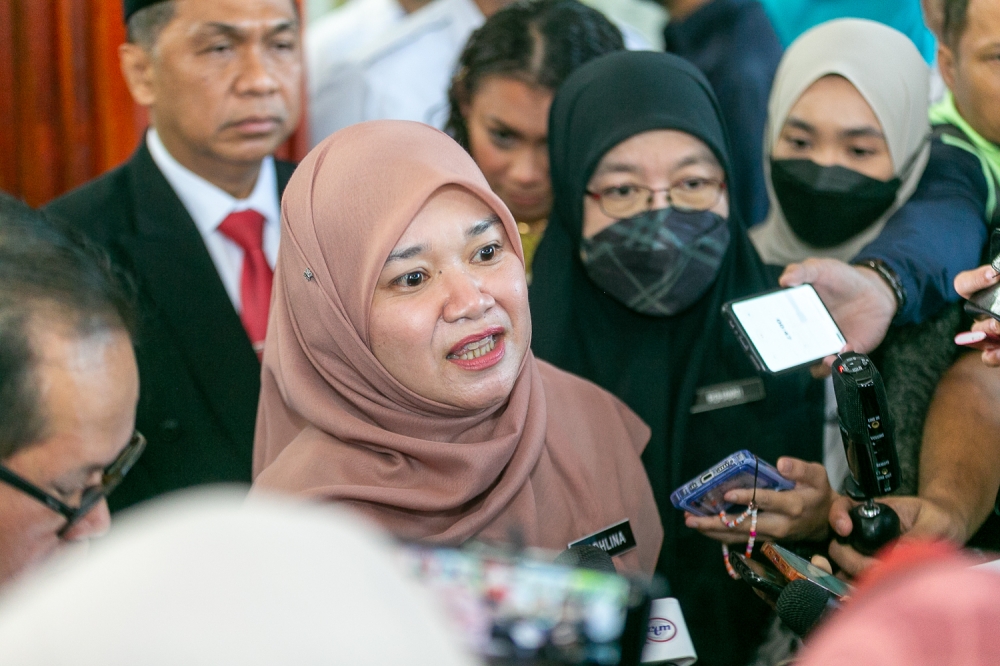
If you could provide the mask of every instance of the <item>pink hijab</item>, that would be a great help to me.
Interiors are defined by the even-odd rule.
[[[369,312],[377,279],[390,252],[428,198],[446,184],[468,189],[497,213],[519,256],[521,249],[514,220],[467,153],[445,134],[423,124],[401,121],[373,121],[342,129],[317,146],[297,168],[282,201],[282,242],[275,276],[254,451],[255,487],[347,503],[402,538],[455,546],[473,537],[500,542],[520,539],[527,545],[563,550],[568,543],[628,518],[639,547],[617,558],[621,569],[652,572],[664,533],[640,456],[651,431],[620,401],[596,386],[538,361],[528,352],[507,403],[477,413],[428,400],[400,385],[373,356],[369,343]]]

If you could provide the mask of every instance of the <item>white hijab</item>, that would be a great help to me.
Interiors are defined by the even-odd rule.
[[[764,141],[764,166],[770,204],[769,214],[764,223],[749,230],[751,240],[765,263],[785,265],[811,257],[828,257],[848,261],[879,235],[889,217],[903,205],[914,192],[926,165],[930,151],[928,109],[929,69],[910,38],[892,28],[874,21],[850,18],[829,21],[810,29],[793,42],[784,54],[776,74],[770,97]],[[884,132],[896,176],[903,179],[894,204],[872,225],[840,245],[828,248],[814,248],[796,236],[785,219],[770,180],[771,155],[792,107],[812,84],[826,75],[839,75],[851,82],[870,105]]]

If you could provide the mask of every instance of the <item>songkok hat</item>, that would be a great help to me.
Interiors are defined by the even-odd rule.
[[[127,23],[131,16],[140,10],[166,0],[123,0],[124,12],[124,19]]]

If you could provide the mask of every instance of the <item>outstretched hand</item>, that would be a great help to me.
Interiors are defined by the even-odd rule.
[[[895,295],[878,273],[870,268],[854,266],[835,259],[819,258],[809,258],[800,263],[789,265],[779,279],[779,284],[784,287],[798,286],[807,283],[813,286],[847,339],[847,349],[862,353],[869,353],[882,342],[896,313],[897,304]],[[826,366],[832,365],[833,356],[823,359]]]
[[[959,273],[954,280],[955,289],[963,298],[968,299],[978,291],[992,286],[1000,282],[1000,275],[989,264],[975,269]],[[986,365],[992,367],[1000,367],[1000,344],[990,344],[987,340],[982,347],[982,362]],[[1000,322],[991,317],[986,317],[974,323],[971,330],[984,332],[990,336],[1000,338]]]
[[[890,506],[899,516],[901,534],[910,537],[933,539],[948,539],[962,546],[965,540],[965,530],[962,521],[932,501],[918,497],[904,496],[879,498],[877,502]],[[833,540],[829,548],[829,555],[840,567],[842,571],[851,576],[856,576],[873,564],[875,559],[860,554],[849,545]],[[859,503],[841,495],[832,503],[829,513],[829,523],[836,534],[842,537],[848,537],[854,527],[848,512]]]
[[[826,537],[829,532],[827,521],[831,505],[838,496],[830,486],[825,469],[822,464],[806,462],[792,457],[782,457],[777,462],[777,469],[785,478],[795,482],[795,487],[789,491],[756,490],[756,501],[758,508],[757,534],[759,538],[775,540],[817,540]],[[744,543],[749,539],[750,519],[733,528],[726,527],[718,516],[700,517],[685,513],[685,522],[687,526],[698,530],[709,537],[727,544]],[[755,494],[751,488],[727,491],[725,498],[729,502],[748,505]]]

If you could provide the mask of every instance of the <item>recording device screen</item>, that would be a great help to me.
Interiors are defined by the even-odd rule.
[[[810,284],[772,292],[727,304],[724,309],[737,335],[758,367],[773,374],[810,364],[841,351],[846,341],[829,312]]]
[[[645,591],[623,576],[591,570],[565,567],[549,563],[452,549],[437,549],[408,545],[400,552],[404,566],[428,587],[443,604],[446,613],[471,650],[495,664],[536,660],[554,664],[620,664],[625,656],[634,654],[636,663],[646,634],[649,598]]]

